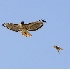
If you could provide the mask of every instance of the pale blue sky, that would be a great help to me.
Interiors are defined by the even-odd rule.
[[[44,68],[70,68],[70,36],[70,0],[0,0],[0,68],[41,68],[39,69]],[[30,32],[32,35],[32,37],[25,38],[27,37],[22,36],[20,32],[16,32],[9,30],[8,29],[3,27],[2,24],[8,22],[19,23],[24,20],[26,24],[30,22],[39,20],[40,19],[45,19],[47,22],[47,24],[43,24],[45,25],[40,29],[39,30],[34,32]],[[57,45],[61,46],[64,50],[60,52],[60,54],[51,46],[56,45]]]

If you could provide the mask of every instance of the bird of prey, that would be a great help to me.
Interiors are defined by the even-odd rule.
[[[53,45],[55,46],[52,47],[56,48],[56,49],[60,55],[60,52],[58,51],[63,50],[61,47]]]
[[[33,36],[27,31],[35,31],[39,29],[43,26],[44,23],[46,23],[46,21],[41,19],[42,20],[40,20],[33,22],[32,22],[28,24],[24,24],[24,21],[23,21],[19,24],[7,23],[2,24],[2,26],[6,27],[10,30],[17,32],[21,32],[23,36],[24,35],[26,37],[30,36],[28,37]]]

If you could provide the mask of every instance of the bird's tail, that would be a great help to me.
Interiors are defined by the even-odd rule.
[[[22,35],[24,35],[26,37],[31,37],[32,36],[27,30],[23,30],[21,31]]]
[[[63,50],[61,47],[60,50]]]

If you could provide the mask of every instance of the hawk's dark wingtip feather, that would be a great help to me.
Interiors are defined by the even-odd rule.
[[[47,23],[45,20],[41,19],[43,23],[44,22]]]
[[[4,26],[5,22],[4,24],[1,25],[5,27],[5,24]]]

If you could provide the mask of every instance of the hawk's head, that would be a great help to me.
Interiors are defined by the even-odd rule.
[[[21,23],[23,26],[24,22],[24,21],[22,21]]]

